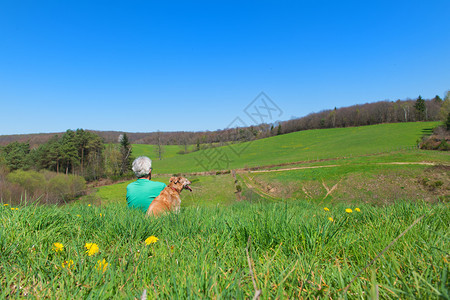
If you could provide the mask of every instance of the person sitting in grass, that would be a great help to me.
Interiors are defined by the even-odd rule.
[[[159,182],[151,181],[152,163],[149,157],[144,156],[140,156],[134,160],[132,164],[132,169],[138,179],[134,182],[130,183],[127,187],[127,192],[126,196],[127,204],[129,208],[136,208],[146,212],[151,203],[160,193],[166,186],[166,184]]]

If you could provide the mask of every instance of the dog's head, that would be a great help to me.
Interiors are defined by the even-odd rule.
[[[192,190],[190,186],[188,186],[192,183],[186,178],[182,177],[171,177],[169,181],[171,183],[177,187],[180,191],[181,193],[181,190],[186,189],[192,192]]]

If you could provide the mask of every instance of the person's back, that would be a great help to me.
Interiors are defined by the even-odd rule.
[[[146,212],[151,203],[160,193],[167,185],[161,182],[156,182],[143,178],[139,178],[134,182],[130,183],[127,187],[127,194],[126,198],[128,207],[133,208],[137,208],[145,212]]]
[[[136,208],[146,212],[151,203],[152,203],[153,199],[157,197],[166,186],[164,183],[151,181],[151,161],[148,157],[144,156],[140,156],[134,160],[132,165],[132,169],[138,179],[134,182],[129,184],[127,187],[127,192],[126,196],[127,204],[129,208]]]

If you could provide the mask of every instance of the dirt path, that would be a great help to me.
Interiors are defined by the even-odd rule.
[[[250,173],[261,173],[270,172],[287,171],[293,170],[308,169],[323,168],[336,167],[340,165],[327,165],[325,166],[318,166],[302,167],[298,167],[288,168],[269,170],[263,170],[247,171]]]
[[[247,171],[243,170],[238,170],[238,172],[245,173],[260,173],[271,172],[288,171],[293,170],[308,169],[325,168],[338,167],[342,165],[326,165],[324,166],[317,166],[301,167],[297,167],[278,169],[255,170],[251,170]],[[436,163],[428,162],[389,162],[387,163],[376,163],[374,164],[385,165],[436,165]],[[371,163],[367,163],[365,164],[369,164]]]
[[[436,163],[428,162],[392,162],[388,163],[378,163],[376,164],[387,165],[412,165],[436,165]]]
[[[259,188],[255,186],[254,186],[249,182],[253,181],[248,177],[242,174],[241,176],[243,180],[243,181],[247,187],[249,189],[253,190],[255,193],[264,198],[272,200],[277,200],[279,199],[265,192]]]

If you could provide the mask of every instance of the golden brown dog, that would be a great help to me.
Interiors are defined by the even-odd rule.
[[[159,196],[154,199],[150,205],[147,211],[146,216],[152,215],[157,216],[164,212],[172,211],[179,212],[181,202],[180,198],[180,194],[183,189],[189,189],[192,193],[192,189],[190,187],[191,182],[187,179],[183,177],[171,177],[169,181],[169,185],[162,190]]]

